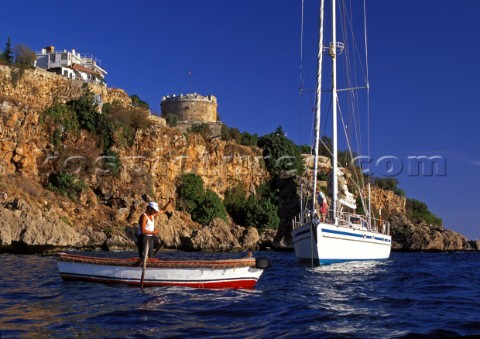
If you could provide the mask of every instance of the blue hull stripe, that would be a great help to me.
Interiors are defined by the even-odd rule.
[[[333,234],[349,236],[360,238],[363,238],[363,234],[351,233],[350,232],[333,230],[322,228],[321,231],[325,233],[329,233]],[[367,236],[364,238],[368,239],[372,239],[381,241],[390,242],[388,239],[370,236]]]
[[[343,231],[339,231],[327,229],[322,228],[321,230],[322,232],[336,234],[350,236],[356,237],[363,238],[363,236],[364,235],[360,234],[351,233]]]
[[[390,244],[391,240],[371,235],[365,235],[364,237],[364,234],[353,233],[346,231],[334,230],[323,228],[320,230],[324,233],[328,233],[338,235],[348,236],[358,238],[362,238],[380,241],[382,241]],[[310,228],[302,231],[295,234],[294,233],[294,238],[297,239],[301,236],[306,234],[310,234],[311,232]]]

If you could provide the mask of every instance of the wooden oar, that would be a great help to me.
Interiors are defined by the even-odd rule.
[[[144,244],[144,250],[143,265],[140,283],[140,286],[143,290],[144,282],[144,278],[146,269],[146,265],[148,257],[149,247],[150,240],[149,237],[146,237],[146,240]]]
[[[157,255],[161,248],[162,247],[158,247],[154,252],[153,257],[151,258],[153,258]]]

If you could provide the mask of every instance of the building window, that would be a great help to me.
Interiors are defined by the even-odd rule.
[[[61,60],[67,60],[67,53],[62,53],[61,56]]]
[[[52,53],[51,55],[50,53],[50,61],[51,63],[55,63],[56,59],[56,54]]]

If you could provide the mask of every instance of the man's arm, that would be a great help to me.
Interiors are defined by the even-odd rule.
[[[162,208],[161,207],[160,211],[154,213],[153,216],[157,216],[163,214],[165,214],[170,206],[171,205],[173,205],[174,200],[173,198],[169,198],[169,200],[166,205]]]

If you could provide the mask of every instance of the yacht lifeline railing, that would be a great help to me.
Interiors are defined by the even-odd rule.
[[[339,223],[338,227],[342,227],[355,229],[368,231],[376,233],[390,235],[391,226],[389,222],[380,219],[370,218],[371,224],[368,223],[369,218],[367,216],[346,212],[340,212],[338,217]],[[318,223],[320,219],[317,213],[307,210],[302,217],[301,213],[297,215],[292,219],[292,228],[293,230],[306,224],[314,223]],[[332,223],[332,210],[330,210],[326,217],[325,223],[330,224]]]

